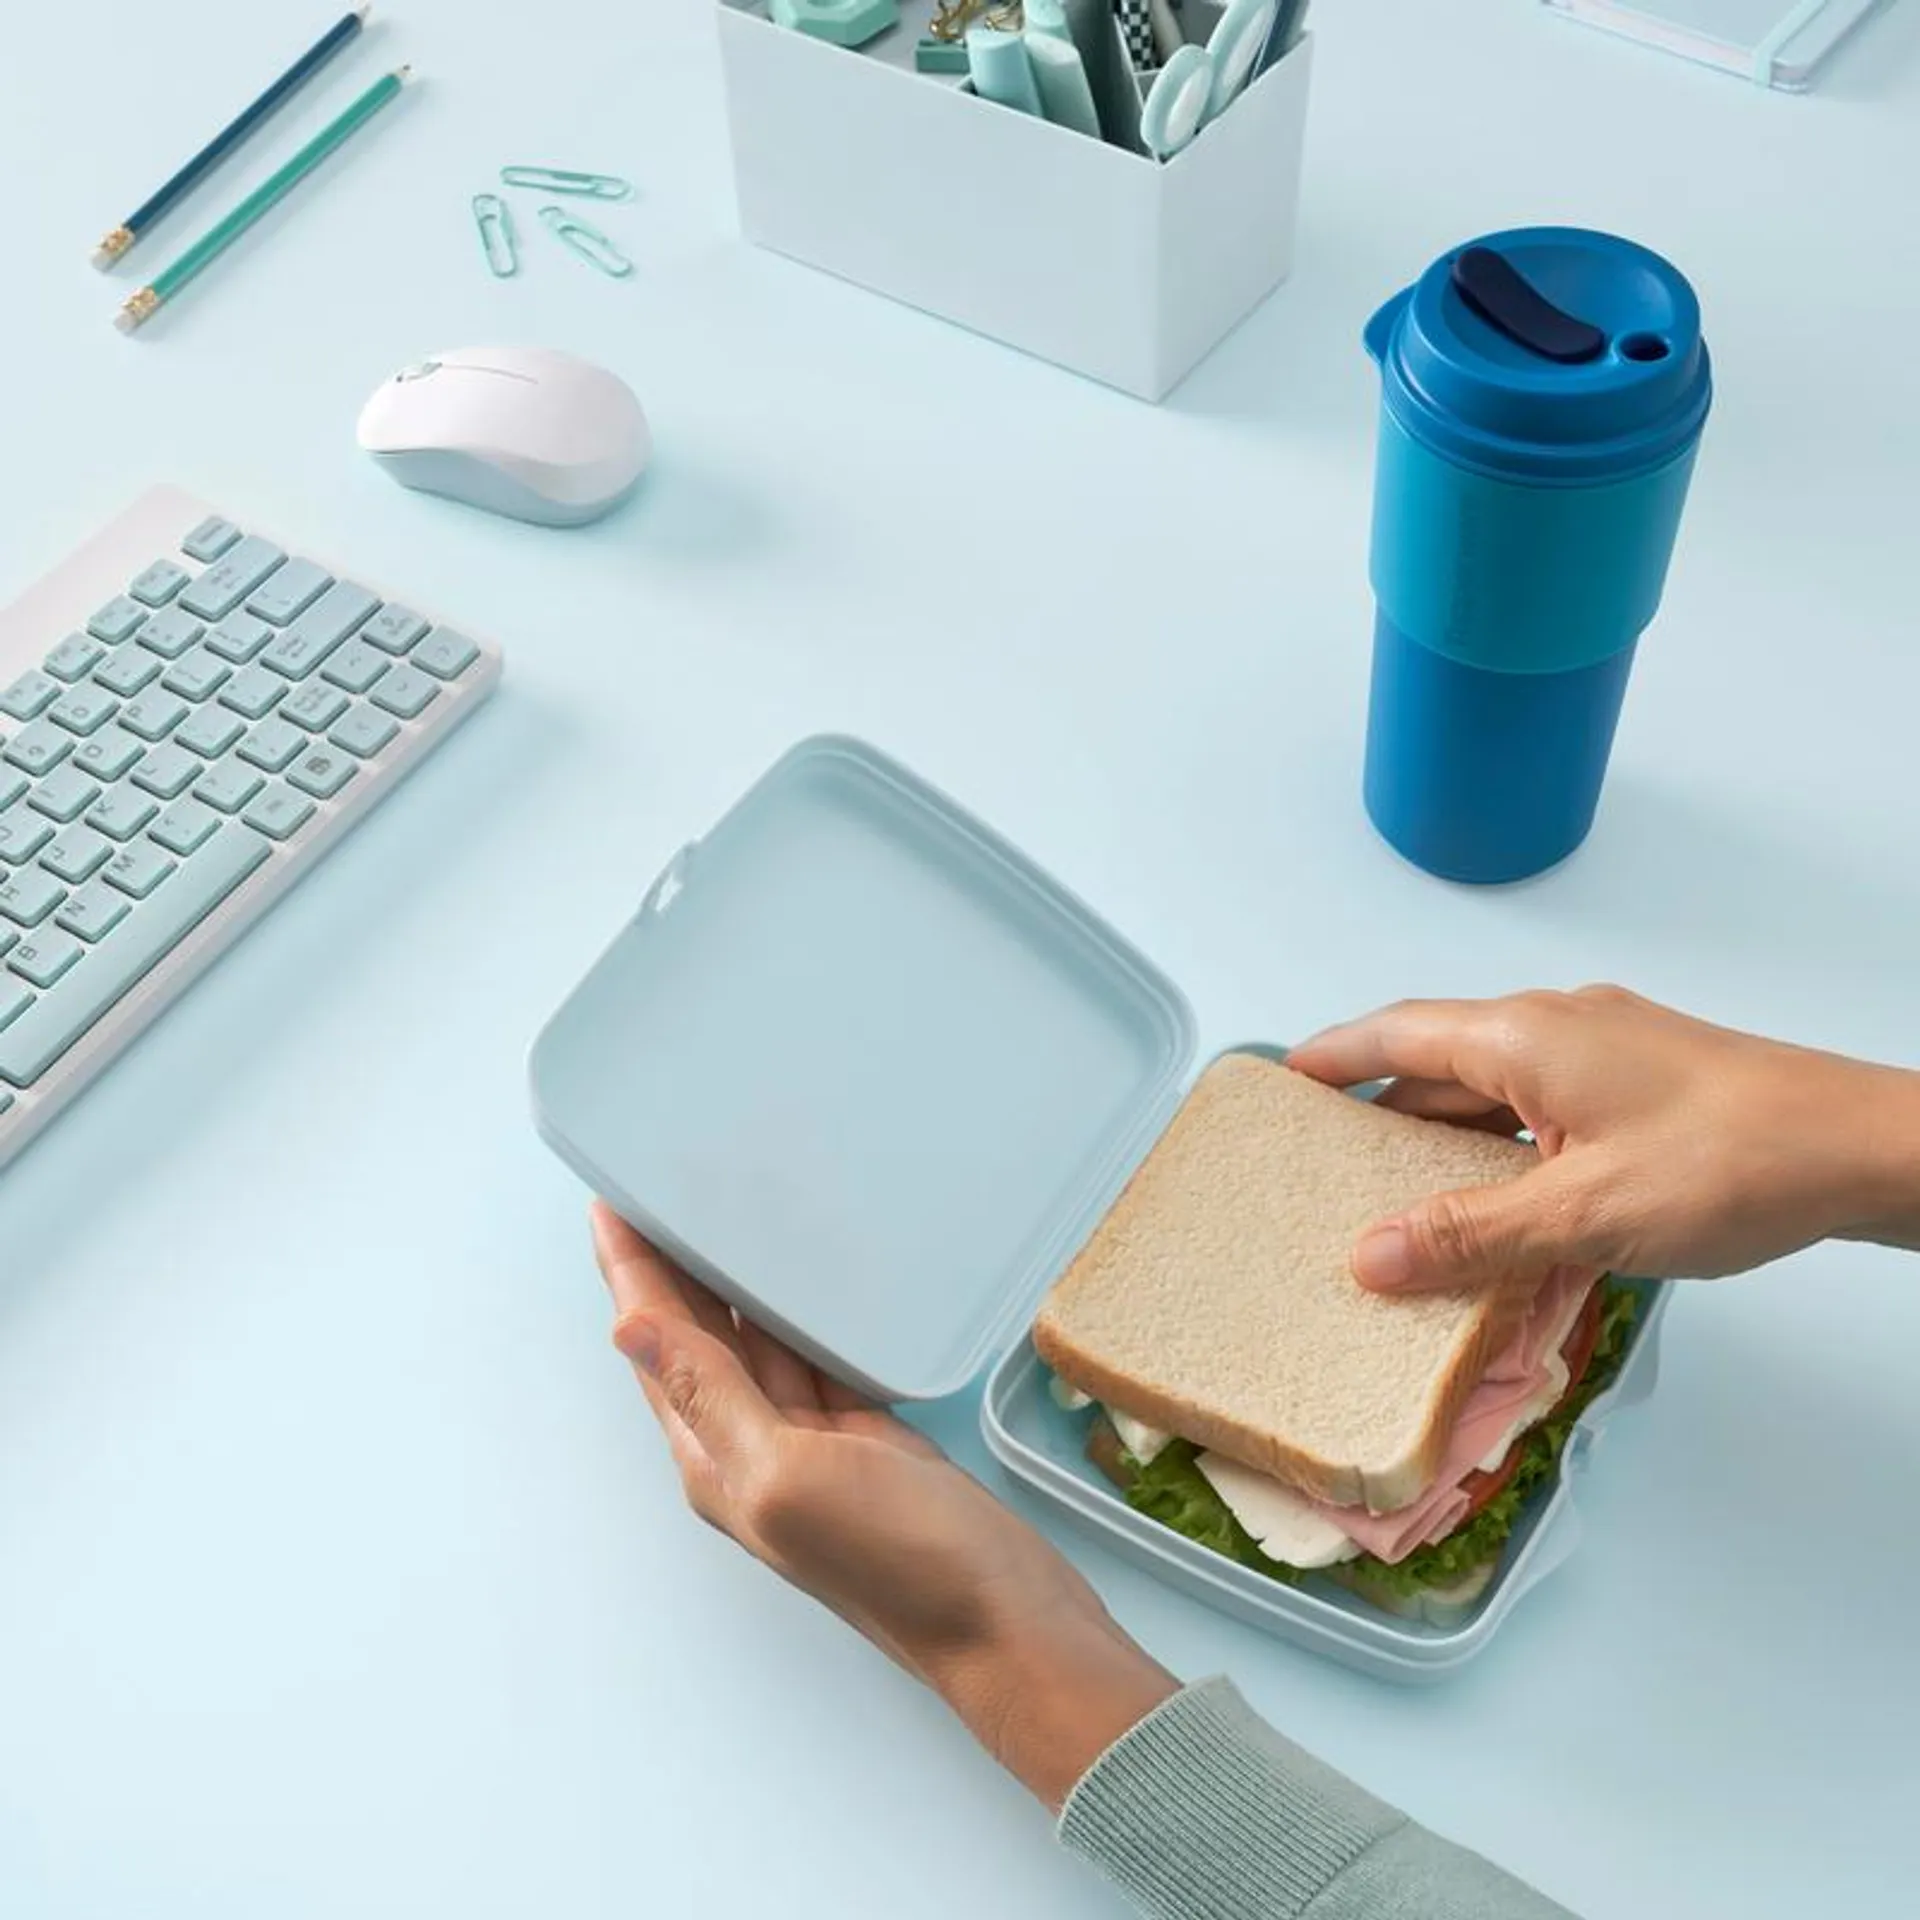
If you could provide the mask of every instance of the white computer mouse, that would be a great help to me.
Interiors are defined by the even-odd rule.
[[[445,352],[404,369],[383,384],[366,403],[358,423],[358,443],[402,485],[453,498],[502,515],[544,525],[578,525],[606,514],[632,491],[650,459],[652,435],[639,400],[621,379],[597,365],[553,349],[503,346]]]

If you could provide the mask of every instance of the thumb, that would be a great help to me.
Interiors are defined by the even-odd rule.
[[[1510,1276],[1590,1260],[1590,1252],[1575,1228],[1575,1178],[1557,1158],[1503,1184],[1439,1194],[1368,1230],[1352,1254],[1352,1272],[1364,1287],[1383,1292],[1454,1289],[1489,1284]]]
[[[679,1453],[684,1436],[726,1477],[738,1467],[762,1459],[776,1444],[782,1421],[734,1347],[689,1319],[635,1310],[622,1316],[614,1328],[614,1343],[639,1373],[651,1403]]]

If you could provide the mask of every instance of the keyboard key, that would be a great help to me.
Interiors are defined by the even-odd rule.
[[[112,843],[95,831],[83,825],[69,827],[43,856],[41,863],[45,869],[70,885],[78,886],[91,878],[112,855]]]
[[[34,928],[41,924],[65,899],[67,890],[49,875],[37,868],[22,868],[0,877],[0,912],[23,927]]]
[[[71,683],[81,680],[101,661],[108,656],[104,646],[85,635],[69,634],[51,653],[44,664],[47,673],[64,682]]]
[[[116,725],[110,725],[77,748],[71,763],[102,782],[110,783],[123,778],[141,759],[145,749],[138,740]]]
[[[272,709],[286,691],[286,683],[256,664],[242,669],[222,690],[219,696],[221,703],[249,719],[259,719]]]
[[[206,643],[208,650],[225,660],[237,665],[251,661],[272,637],[273,629],[250,613],[241,612],[231,615],[208,633]]]
[[[134,580],[129,589],[130,597],[148,607],[161,607],[173,600],[187,584],[190,577],[186,571],[170,560],[154,561]]]
[[[204,623],[174,608],[168,608],[152,617],[140,631],[140,643],[142,647],[166,660],[177,659],[198,643],[206,630]]]
[[[17,943],[20,936],[16,930],[9,926],[0,926],[0,956],[4,956]]]
[[[48,710],[48,719],[72,733],[83,737],[92,735],[113,718],[120,704],[104,692],[92,686],[72,688]]]
[[[306,736],[283,720],[271,719],[254,728],[238,751],[238,758],[272,773],[279,772],[310,744]]]
[[[54,835],[55,828],[44,816],[33,811],[27,805],[16,805],[0,816],[0,860],[18,864],[32,860]]]
[[[332,584],[332,577],[312,562],[294,558],[281,567],[247,602],[247,611],[276,626],[285,626],[301,613]]]
[[[292,680],[305,679],[380,605],[376,596],[351,583],[339,582],[327,590],[315,604],[273,642],[261,656],[261,664]]]
[[[288,772],[286,777],[291,785],[318,799],[331,799],[355,777],[357,766],[352,757],[335,749],[331,750],[323,748],[307,753]]]
[[[7,966],[34,986],[43,989],[52,987],[82,956],[84,949],[68,934],[55,929],[37,933],[18,944],[7,960]]]
[[[27,793],[30,783],[25,776],[7,768],[0,766],[0,812],[4,812]]]
[[[166,878],[177,870],[177,863],[152,845],[142,842],[124,848],[108,865],[105,878],[112,886],[137,900],[146,900]]]
[[[247,824],[277,840],[284,840],[304,825],[314,812],[313,802],[284,787],[275,786],[251,805],[244,816]],[[0,910],[4,910],[4,898],[0,896]]]
[[[220,621],[240,606],[285,560],[284,552],[258,536],[247,536],[227,551],[184,591],[178,603],[184,610],[202,620]]]
[[[204,771],[203,765],[174,742],[149,754],[132,776],[134,785],[167,801],[176,798],[196,781]]]
[[[162,660],[141,646],[124,649],[113,657],[94,674],[94,684],[121,698],[130,698],[142,691],[164,669]]]
[[[310,731],[322,732],[346,711],[349,703],[345,695],[334,688],[316,682],[302,687],[279,708],[281,718],[289,719]]]
[[[208,772],[194,788],[196,798],[226,814],[236,814],[252,800],[264,784],[264,778],[243,765],[231,762]]]
[[[241,538],[239,529],[220,516],[211,516],[198,524],[182,541],[182,550],[195,561],[209,563],[220,558]]]
[[[207,706],[198,711],[176,731],[172,741],[186,751],[206,760],[216,759],[228,751],[245,732],[245,722],[238,716],[218,706]]]
[[[36,670],[24,673],[0,695],[0,711],[21,722],[29,722],[35,719],[60,696],[62,690],[59,683],[45,674]]]
[[[4,1029],[35,1003],[35,996],[22,982],[0,976],[0,1029]],[[13,1102],[9,1093],[4,1104],[0,1104],[0,1114]],[[7,950],[0,945],[0,954]]]
[[[125,595],[110,602],[93,615],[87,623],[87,633],[109,645],[119,645],[137,631],[147,618],[147,610]]]
[[[231,676],[233,668],[204,649],[198,649],[176,663],[162,681],[162,687],[196,704],[209,699]]]
[[[164,692],[147,691],[121,709],[120,721],[125,728],[147,742],[161,741],[188,716],[190,710],[184,701]]]
[[[131,789],[122,789],[108,794],[87,815],[88,824],[117,841],[127,841],[142,830],[158,811],[158,803]]]
[[[364,759],[378,754],[393,738],[398,731],[398,724],[386,715],[367,707],[358,707],[334,727],[328,736],[330,742]]]
[[[412,664],[444,681],[458,678],[478,657],[478,648],[465,635],[440,626],[413,650],[410,657]]]
[[[408,665],[393,667],[373,691],[372,698],[376,705],[403,719],[414,719],[439,695],[439,686],[433,679]]]
[[[150,828],[148,838],[166,850],[184,857],[196,851],[217,828],[220,821],[216,812],[191,797],[181,799],[168,808]]]
[[[72,735],[41,719],[16,735],[4,749],[4,759],[35,778],[44,776],[66,758],[74,743]]]
[[[427,622],[409,609],[398,605],[388,605],[373,617],[362,630],[362,637],[391,656],[405,655],[427,629]]]
[[[100,940],[123,920],[131,909],[129,900],[103,883],[96,882],[82,888],[73,894],[56,916],[56,925],[91,943]]]
[[[121,998],[270,856],[271,847],[257,835],[230,825],[150,905],[135,912],[77,968],[0,1034],[0,1081],[17,1088],[29,1087]]]
[[[390,663],[388,656],[361,637],[350,641],[329,659],[323,671],[323,679],[356,695],[366,693],[387,669]]]
[[[69,764],[56,771],[43,780],[32,794],[28,804],[37,811],[62,824],[75,820],[100,797],[101,790],[98,783]]]

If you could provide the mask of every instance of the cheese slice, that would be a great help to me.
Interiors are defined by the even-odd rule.
[[[1127,1452],[1144,1465],[1149,1463],[1173,1441],[1173,1434],[1152,1427],[1114,1408],[1103,1408]],[[1095,1404],[1092,1398],[1056,1374],[1049,1380],[1049,1392],[1055,1403],[1068,1413],[1080,1412]]]
[[[1303,1570],[1327,1567],[1356,1557],[1360,1550],[1353,1540],[1309,1501],[1273,1477],[1217,1455],[1202,1452],[1195,1463],[1243,1527],[1270,1557]]]
[[[1173,1434],[1152,1427],[1110,1406],[1105,1411],[1127,1452],[1144,1464],[1148,1464],[1173,1441]]]
[[[1116,1409],[1110,1407],[1103,1409],[1127,1452],[1144,1465],[1149,1463],[1172,1442],[1173,1434],[1152,1427]],[[1069,1413],[1080,1412],[1095,1404],[1092,1398],[1056,1374],[1049,1380],[1049,1392],[1056,1404]]]

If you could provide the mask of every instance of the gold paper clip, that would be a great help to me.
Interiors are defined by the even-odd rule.
[[[1024,24],[1023,0],[936,0],[935,12],[928,28],[929,37],[948,44],[958,44],[977,19],[997,31],[1020,31]]]
[[[509,207],[497,196],[489,192],[473,196],[472,209],[487,265],[495,278],[515,277],[519,269],[517,243]]]
[[[557,204],[540,208],[539,218],[564,245],[599,271],[611,277],[625,277],[633,272],[633,264],[606,234],[573,216]]]
[[[501,183],[511,187],[610,201],[625,201],[633,195],[631,183],[617,176],[531,166],[506,166],[501,169]]]

